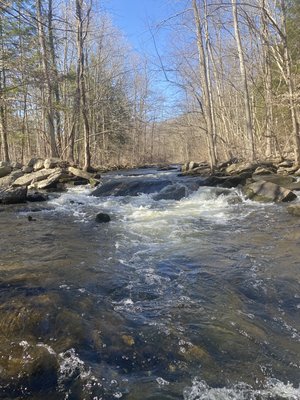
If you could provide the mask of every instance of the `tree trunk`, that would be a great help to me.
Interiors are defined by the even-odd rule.
[[[244,104],[246,123],[246,129],[249,149],[248,150],[250,157],[251,161],[254,161],[255,157],[254,143],[253,126],[251,116],[251,112],[249,92],[248,88],[247,75],[246,71],[243,51],[239,27],[237,9],[237,5],[236,0],[232,0],[232,9],[234,25],[235,36],[236,40],[239,59],[240,70],[242,81],[244,97]]]
[[[288,87],[289,97],[289,102],[292,121],[293,129],[294,146],[294,150],[295,164],[300,166],[300,138],[299,119],[296,106],[295,97],[295,86],[292,74],[291,67],[291,60],[287,37],[286,26],[286,6],[284,0],[281,0],[280,3],[282,15],[283,48],[284,52],[284,60],[286,71],[286,83]]]
[[[86,36],[87,32],[84,32],[84,19],[82,13],[83,0],[76,0],[76,8],[77,30],[77,55],[78,59],[77,66],[77,73],[79,96],[80,94],[81,111],[83,119],[84,133],[84,170],[88,171],[91,166],[90,141],[90,127],[87,108],[86,92],[85,83],[85,66],[84,47],[84,43]],[[91,8],[89,8],[86,15],[87,27],[89,23],[89,16]]]
[[[201,84],[203,92],[203,109],[204,117],[206,122],[207,130],[207,138],[209,154],[210,162],[211,169],[213,169],[217,163],[214,136],[213,110],[212,109],[210,88],[207,56],[205,53],[202,32],[203,27],[201,21],[200,13],[197,4],[196,0],[193,0],[192,4],[193,6],[194,19],[196,28],[197,39],[197,43],[199,62]]]
[[[4,63],[4,50],[3,35],[2,16],[0,13],[0,41],[1,39],[0,48],[0,105],[0,135],[2,147],[2,153],[4,161],[8,162],[10,161],[9,154],[8,142],[7,131],[7,127],[6,104],[6,94],[5,96],[6,86],[5,66]]]
[[[41,0],[36,0],[37,23],[39,43],[40,47],[41,60],[46,84],[47,91],[46,98],[47,103],[46,106],[46,116],[48,131],[48,135],[50,146],[50,153],[51,157],[58,157],[58,155],[55,137],[54,118],[53,104],[52,97],[52,89],[50,73],[49,65],[48,60],[48,54],[43,22],[42,17],[42,9]]]

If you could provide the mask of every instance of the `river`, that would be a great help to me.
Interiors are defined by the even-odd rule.
[[[177,177],[178,172],[147,169],[105,174],[103,184],[139,182],[157,184],[158,193],[141,193],[136,196],[90,196],[91,188],[75,187],[58,196],[54,194],[47,203],[0,208],[0,272],[0,399],[65,400],[180,400],[231,400],[300,399],[300,220],[287,214],[286,205],[262,204],[245,200],[237,189],[223,190],[202,186],[198,179]],[[168,180],[180,198],[175,200],[158,184]],[[111,223],[101,224],[94,222],[97,212],[106,212],[112,217]]]

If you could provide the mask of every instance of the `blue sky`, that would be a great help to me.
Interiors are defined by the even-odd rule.
[[[155,36],[156,45],[159,52],[162,57],[164,56],[168,45],[168,38],[169,32],[163,28],[157,30],[157,25],[167,19],[185,6],[186,0],[104,0],[104,7],[108,12],[111,17],[113,22],[123,33],[129,43],[134,50],[144,55],[149,61],[148,65],[152,71],[156,71],[155,76],[152,76],[152,89],[160,95],[164,95],[165,101],[164,114],[174,115],[179,96],[177,87],[169,83],[165,80],[165,76],[160,67],[160,63],[157,54],[149,28],[150,27]]]
[[[150,37],[148,27],[149,23],[152,27],[168,16],[168,1],[158,0],[109,0],[107,3],[108,9],[115,24],[122,30],[134,49],[140,51],[144,49],[144,47],[149,48],[149,43]]]

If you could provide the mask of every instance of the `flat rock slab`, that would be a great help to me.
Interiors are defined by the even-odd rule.
[[[90,180],[94,175],[90,173],[84,171],[80,169],[73,167],[69,167],[68,170],[71,174],[77,177],[84,179]]]
[[[52,174],[54,173],[54,169],[43,169],[38,171],[27,174],[19,178],[14,181],[13,186],[29,186],[34,180],[34,182],[41,181],[47,178]]]
[[[248,198],[255,201],[266,202],[287,202],[292,201],[298,197],[290,190],[275,184],[271,182],[263,181],[259,181],[248,185],[244,188],[244,192],[247,197]]]

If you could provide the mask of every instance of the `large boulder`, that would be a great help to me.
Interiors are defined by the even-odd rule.
[[[231,188],[239,186],[244,185],[248,179],[252,176],[252,172],[251,171],[247,171],[237,175],[223,176],[216,176],[214,175],[209,177],[205,179],[205,185],[208,186],[219,186],[227,188]]]
[[[49,177],[54,172],[53,169],[48,169],[50,170],[44,169],[42,169],[42,170],[23,175],[23,176],[19,178],[14,181],[13,186],[29,186],[33,181],[37,182],[38,181],[43,180]]]
[[[293,200],[298,197],[290,190],[275,184],[271,182],[263,181],[259,181],[248,185],[244,187],[244,192],[247,198],[257,201],[264,202],[288,202]]]
[[[7,187],[11,186],[16,179],[24,175],[23,174],[20,170],[16,170],[18,171],[14,171],[8,175],[2,178],[0,178],[0,187]]]
[[[0,189],[0,203],[5,204],[15,204],[22,203],[26,202],[27,192],[27,187],[18,187],[16,188],[12,187],[8,187],[10,188]]]
[[[269,174],[267,175],[262,175],[258,176],[254,175],[252,176],[252,180],[257,181],[261,181],[261,180],[269,182],[271,182],[280,186],[285,187],[290,189],[290,185],[297,181],[296,180],[295,178],[291,176],[286,176],[273,174]]]
[[[5,164],[4,166],[0,166],[0,178],[4,177],[10,174],[12,170],[12,167],[8,165],[6,166]]]

